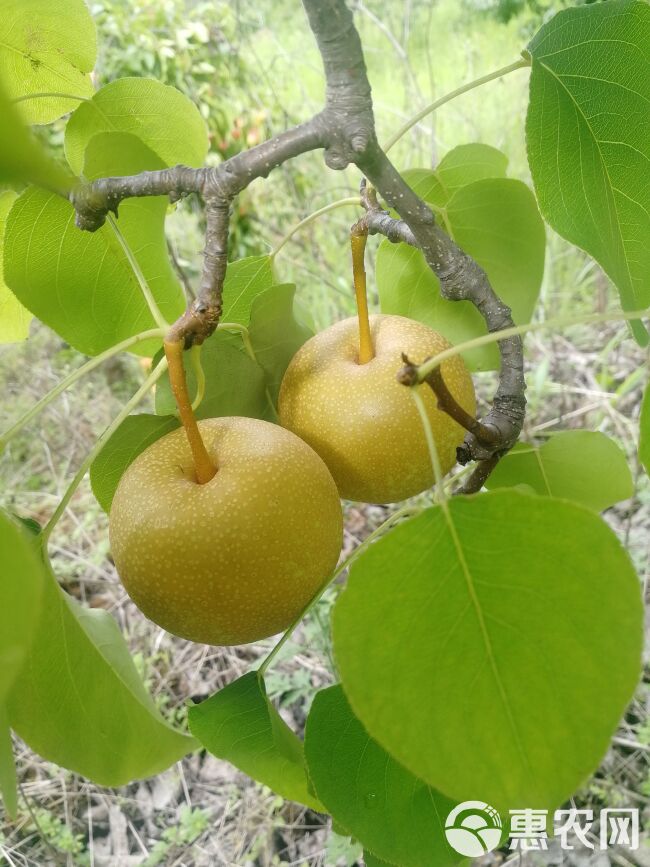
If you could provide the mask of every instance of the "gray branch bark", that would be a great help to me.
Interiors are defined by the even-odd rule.
[[[93,231],[102,225],[109,210],[117,214],[120,202],[128,197],[167,195],[173,200],[195,192],[205,199],[207,213],[205,259],[199,291],[183,316],[172,327],[173,339],[183,339],[187,347],[203,341],[216,329],[221,311],[221,298],[227,263],[228,213],[232,199],[255,179],[267,176],[274,168],[306,152],[322,148],[327,166],[338,171],[353,163],[402,219],[396,221],[378,208],[366,214],[369,231],[419,247],[439,280],[444,298],[471,301],[482,314],[491,332],[513,325],[509,308],[496,296],[484,271],[442,231],[427,205],[406,184],[379,145],[376,137],[371,92],[360,41],[351,13],[343,0],[302,0],[323,61],[326,81],[325,108],[311,119],[247,151],[234,156],[217,167],[194,169],[183,166],[121,178],[104,178],[74,190],[71,195],[80,228]],[[508,450],[519,437],[525,410],[522,343],[518,337],[500,341],[501,377],[492,408],[481,424],[494,432],[494,442],[481,441],[469,431],[459,455],[461,461],[489,461]]]

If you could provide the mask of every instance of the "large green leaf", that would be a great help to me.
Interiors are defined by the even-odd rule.
[[[33,137],[25,125],[17,109],[11,102],[5,91],[0,77],[0,116],[2,120],[2,134],[0,138],[0,183],[33,183],[55,192],[66,192],[71,188],[73,180],[72,175],[51,159],[42,147]]]
[[[18,195],[11,191],[0,192],[0,343],[9,343],[25,340],[29,333],[29,326],[32,316],[22,305],[5,284],[3,275],[4,243],[5,226],[8,214]]]
[[[121,632],[112,617],[105,611],[85,608],[65,593],[50,572],[45,583],[42,615],[24,667],[15,682],[9,698],[9,720],[15,731],[42,757],[83,775],[104,786],[117,786],[160,772],[198,746],[192,738],[174,729],[163,719],[141,681]]]
[[[476,181],[491,178],[505,178],[509,158],[501,151],[489,145],[478,143],[467,143],[455,147],[444,156],[436,168],[436,172],[445,189],[451,194],[462,187]]]
[[[310,779],[319,798],[334,818],[368,849],[381,857],[402,867],[442,867],[458,863],[462,858],[447,845],[444,828],[444,819],[456,805],[410,773],[400,765],[368,735],[352,712],[341,687],[337,685],[316,694],[306,725],[305,751]]]
[[[65,134],[65,151],[69,164],[75,173],[81,173],[87,145],[94,136],[100,133],[114,131],[134,134],[158,156],[165,166],[180,164],[198,167],[203,164],[208,148],[207,129],[204,121],[196,106],[178,90],[151,79],[141,78],[124,78],[109,83],[98,91],[91,100],[79,105],[68,121]]]
[[[512,308],[513,318],[517,324],[530,321],[541,286],[544,268],[545,246],[545,231],[533,194],[525,184],[515,179],[486,179],[475,182],[456,191],[447,205],[447,217],[455,241],[484,268],[494,289],[502,300]]]
[[[93,492],[104,511],[109,512],[113,497],[123,473],[138,455],[159,438],[179,426],[179,421],[174,416],[160,416],[143,413],[127,417],[108,440],[90,468],[90,479]]]
[[[256,780],[268,786],[283,797],[302,803],[322,812],[324,808],[310,790],[305,766],[302,743],[282,719],[268,699],[263,682],[254,671],[226,686],[209,699],[189,709],[189,723],[192,734],[214,755],[229,762]]]
[[[10,728],[4,703],[0,702],[0,796],[3,800],[6,813],[14,819],[17,812],[17,778],[13,754]]]
[[[480,143],[469,143],[457,146],[446,154],[435,169],[409,169],[402,173],[405,180],[418,195],[437,209],[443,208],[457,189],[479,180],[491,178],[505,178],[508,161],[508,157],[496,148]]]
[[[642,403],[640,418],[639,458],[649,476],[650,474],[650,386],[647,386]]]
[[[251,309],[249,330],[251,343],[258,363],[264,371],[268,390],[272,403],[276,405],[282,379],[289,363],[297,351],[313,334],[306,326],[298,322],[294,315],[294,304],[295,286],[291,284],[280,284],[266,290],[259,294],[253,301]]]
[[[135,275],[112,227],[108,223],[95,233],[83,232],[74,226],[74,208],[62,198],[32,187],[23,193],[13,207],[8,218],[5,239],[5,278],[8,285],[24,306],[81,352],[93,355],[132,335],[155,326]],[[172,322],[184,309],[183,293],[169,262],[164,230],[167,199],[158,197],[125,201],[121,206],[118,226],[134,255],[164,316]],[[86,175],[91,178],[114,174],[128,174],[142,170],[162,167],[160,160],[136,137],[120,133],[98,135],[91,141],[86,154]],[[153,354],[161,342],[148,342],[135,350],[143,354]]]
[[[365,867],[390,867],[389,863],[378,858],[371,853],[366,851],[365,850],[363,856]]]
[[[552,809],[565,802],[599,764],[640,676],[643,613],[638,579],[620,542],[598,515],[573,503],[506,491],[450,500],[399,526],[364,552],[353,565],[349,582],[334,610],[334,647],[342,683],[353,710],[371,736],[399,762],[444,794],[459,801],[480,797],[503,812],[525,803],[529,808]]]
[[[251,308],[254,300],[259,294],[273,285],[272,259],[268,256],[251,256],[229,264],[223,290],[223,304],[222,321],[238,323],[247,326],[250,320]]]
[[[545,232],[533,195],[526,185],[514,179],[487,178],[457,189],[441,212],[453,239],[484,268],[494,289],[501,299],[512,308],[514,321],[519,325],[530,321],[541,286],[544,264]],[[441,299],[438,280],[428,267],[421,252],[406,245],[384,241],[379,247],[376,266],[377,280],[382,311],[411,317],[424,322],[440,332],[455,344],[486,333],[485,322],[471,302],[452,302]],[[495,344],[464,353],[465,360],[473,369],[495,369],[500,361]]]
[[[37,625],[40,611],[44,580],[43,567],[26,532],[0,511],[0,574],[3,578],[0,582],[0,704],[4,701],[10,688],[22,666]]]
[[[40,613],[44,579],[43,567],[26,533],[4,513],[0,512],[0,743],[0,791],[8,813],[14,816],[16,811],[16,780],[5,701],[9,692],[24,663],[37,627]]]
[[[650,5],[636,0],[611,0],[562,11],[541,28],[529,45],[532,62],[529,106],[526,125],[529,163],[542,213],[557,233],[592,254],[619,288],[624,310],[646,308],[650,303],[650,132],[648,97],[650,93]],[[649,336],[639,322],[634,333],[646,344]]]
[[[206,380],[205,396],[195,413],[199,419],[227,416],[270,418],[271,409],[266,392],[264,371],[245,351],[240,335],[219,330],[203,343],[201,351],[201,362]],[[167,416],[176,412],[176,406],[166,373],[159,382],[156,391],[156,413]],[[196,378],[189,354],[185,353],[183,360],[190,395],[194,398],[196,391]]]
[[[96,35],[93,20],[84,0],[57,0],[56,4],[49,0],[4,0],[0,20],[0,78],[4,83],[11,99],[44,94],[19,102],[19,110],[27,123],[47,123],[74,109],[81,98],[91,97],[94,90],[90,75],[96,59]]]
[[[634,482],[624,453],[616,443],[600,432],[583,431],[575,430],[555,434],[539,447],[529,444],[520,444],[501,460],[486,482],[488,489],[511,487],[521,484],[526,484],[539,494],[573,500],[585,506],[601,511],[634,494]]]

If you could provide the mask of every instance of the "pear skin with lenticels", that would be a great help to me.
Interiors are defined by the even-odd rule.
[[[337,488],[325,464],[313,449],[286,428],[253,418],[211,418],[198,423],[201,436],[218,472],[205,484],[197,484],[191,450],[183,428],[172,432],[152,444],[131,463],[119,483],[110,512],[110,544],[117,570],[130,597],[146,616],[171,633],[196,642],[218,645],[232,645],[252,642],[285,630],[324,584],[337,563],[342,545],[342,510]]]
[[[343,498],[373,503],[397,502],[420,493],[435,483],[432,464],[421,419],[408,388],[397,381],[397,373],[403,365],[402,352],[416,365],[450,347],[446,339],[423,323],[396,315],[373,315],[369,317],[374,357],[363,363],[359,363],[359,325],[356,316],[339,322],[308,340],[293,358],[284,376],[279,397],[279,416],[281,424],[303,439],[319,454],[327,465]],[[431,389],[426,386],[420,389],[444,474],[456,464],[456,449],[463,441],[465,432],[459,424],[437,407],[437,400]],[[457,356],[443,361],[441,368],[445,383],[460,405],[472,416],[476,410],[475,394],[471,376],[462,358]]]

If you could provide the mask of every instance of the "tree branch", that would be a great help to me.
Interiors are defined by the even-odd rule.
[[[496,466],[501,456],[500,454],[494,454],[488,459],[479,461],[466,483],[457,491],[458,494],[467,495],[479,492],[487,479]]]
[[[255,179],[267,176],[272,169],[307,151],[323,148],[326,165],[337,170],[354,163],[402,219],[397,222],[379,209],[367,208],[368,231],[386,235],[392,241],[404,241],[422,248],[426,261],[440,280],[442,296],[451,300],[471,300],[482,314],[490,332],[513,325],[509,308],[496,297],[483,270],[438,227],[428,206],[408,187],[377,142],[371,94],[361,44],[351,13],[343,0],[302,0],[323,61],[326,81],[325,108],[310,120],[228,160],[216,168],[193,169],[182,166],[128,177],[102,179],[75,190],[70,197],[77,211],[77,226],[92,231],[100,227],[109,211],[117,212],[121,200],[133,196],[168,195],[174,200],[193,192],[203,196],[208,212],[205,261],[199,294],[186,313],[172,328],[174,339],[183,339],[186,347],[201,342],[216,328],[221,309],[221,292],[226,269],[227,213],[231,200]],[[522,343],[518,336],[500,341],[501,377],[493,405],[482,425],[493,433],[495,442],[489,443],[469,431],[462,449],[461,460],[491,461],[494,455],[503,453],[514,444],[522,427],[525,408]]]
[[[194,344],[199,345],[213,333],[219,322],[222,310],[222,293],[227,267],[227,246],[229,229],[230,199],[224,198],[208,198],[206,202],[206,242],[204,250],[204,261],[199,289],[196,298],[189,305],[186,311],[172,326],[166,338],[170,343],[183,342],[186,349]]]
[[[109,212],[118,213],[119,204],[126,198],[167,195],[173,202],[193,193],[201,195],[206,203],[206,242],[201,282],[197,295],[180,319],[171,328],[170,341],[183,340],[185,348],[202,343],[217,327],[222,307],[222,292],[227,266],[228,222],[230,202],[256,178],[268,176],[272,169],[301,154],[324,146],[323,119],[318,115],[306,123],[286,131],[251,149],[236,155],[215,168],[192,168],[181,165],[158,171],[147,171],[131,176],[102,178],[74,189],[69,197],[76,211],[76,225],[83,230],[95,231],[103,225]]]

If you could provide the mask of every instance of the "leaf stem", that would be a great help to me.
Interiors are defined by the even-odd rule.
[[[190,350],[190,358],[196,381],[196,393],[192,405],[192,409],[195,413],[202,401],[205,395],[206,380],[204,370],[201,361],[201,354],[202,344],[194,344]]]
[[[189,397],[183,360],[184,345],[183,341],[172,341],[164,340],[164,346],[165,354],[169,369],[169,378],[172,392],[176,401],[180,419],[185,431],[193,457],[196,479],[199,484],[204,484],[210,481],[215,475],[218,469],[209,455],[202,437],[195,417]]]
[[[312,213],[293,226],[279,242],[269,255],[272,260],[275,257],[290,239],[300,230],[321,216],[342,206],[353,205],[358,207],[362,204],[358,195],[353,197],[349,197],[334,201]]]
[[[98,439],[80,466],[65,492],[53,514],[41,534],[42,546],[46,548],[52,531],[65,511],[73,495],[93,462],[111,436],[124,420],[146,395],[167,368],[167,359],[163,357],[155,368]]]
[[[627,312],[617,312],[551,319],[541,322],[515,326],[488,334],[460,343],[445,350],[416,367],[419,382],[423,382],[433,369],[437,367],[446,360],[469,350],[515,336],[543,330],[585,324],[594,324],[641,319],[650,315],[650,308]]]
[[[447,496],[443,480],[443,476],[442,469],[430,422],[422,396],[419,391],[420,385],[411,386],[410,392],[419,414],[424,431],[434,475],[435,485],[435,501],[439,504],[446,500]]]
[[[436,100],[415,114],[395,133],[388,139],[383,148],[386,153],[414,126],[425,117],[443,105],[451,101],[459,96],[493,80],[508,74],[518,69],[530,66],[530,59],[523,57],[516,61],[495,71],[465,84]]]
[[[111,227],[133,271],[140,286],[141,291],[152,315],[159,329],[167,332],[171,325],[165,319],[160,310],[137,260],[131,250],[127,242],[118,226],[117,222],[113,216],[109,214],[107,220],[108,225]]]
[[[333,583],[368,546],[391,527],[395,523],[405,517],[419,513],[422,509],[416,506],[405,506],[394,513],[359,544],[342,563],[338,565],[332,574],[292,622],[275,646],[263,661],[257,671],[258,677],[262,678],[272,662],[290,637],[300,622],[318,602],[326,591]]]
[[[49,392],[43,397],[0,437],[0,453],[4,449],[10,440],[42,410],[59,395],[81,378],[111,357],[140,343],[150,339],[163,336],[163,331],[158,328],[142,332],[124,340],[92,358],[82,366],[73,371],[63,379]]]

